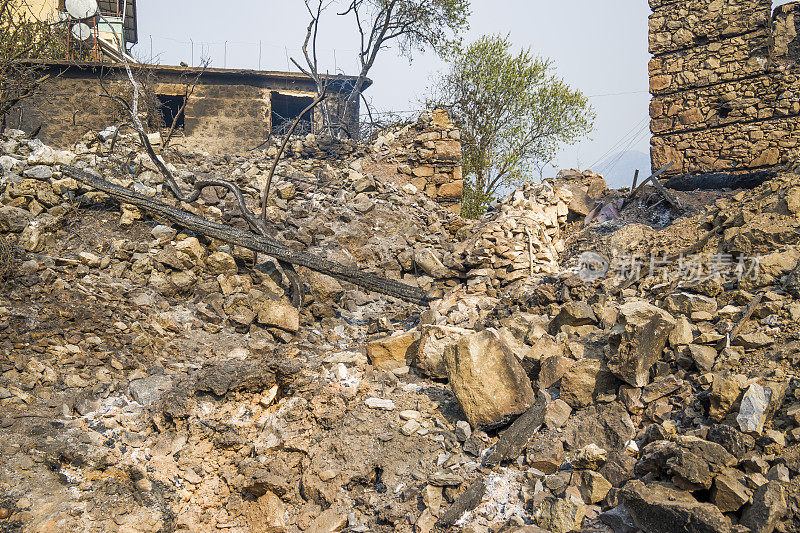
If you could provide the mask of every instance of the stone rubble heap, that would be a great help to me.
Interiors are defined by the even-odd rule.
[[[559,270],[558,257],[564,250],[563,231],[567,222],[568,206],[572,199],[572,192],[546,182],[540,185],[528,185],[502,200],[498,209],[483,219],[470,237],[475,243],[467,251],[466,263],[474,268],[467,273],[469,289],[485,293],[487,288],[500,289],[517,281],[547,274],[557,274]]]
[[[800,532],[800,294],[800,175],[783,174],[752,191],[718,195],[687,215],[659,226],[627,216],[583,229],[574,224],[608,193],[596,174],[563,172],[558,179],[514,191],[479,221],[465,221],[429,197],[373,170],[374,154],[315,158],[313,149],[280,163],[268,216],[273,235],[287,245],[420,287],[434,298],[425,309],[376,294],[304,269],[297,271],[306,293],[302,306],[293,305],[291,284],[279,265],[244,250],[173,227],[62,176],[58,164],[78,165],[122,185],[169,201],[161,176],[129,137],[122,137],[111,153],[111,136],[90,134],[71,151],[56,151],[13,131],[0,138],[0,236],[18,250],[12,272],[0,289],[0,531],[58,531],[433,531],[439,528],[475,532]],[[675,253],[712,231],[704,252],[761,258],[759,271],[740,279],[720,274],[670,280],[651,275],[624,287],[612,275],[587,283],[567,267],[579,253],[608,251]],[[229,176],[241,187],[254,210],[271,161],[265,152],[242,156],[183,155],[169,163],[184,189],[205,175]],[[208,189],[197,202],[179,206],[212,220],[246,228],[230,195]],[[521,420],[533,420],[517,446],[506,446]],[[481,489],[466,507],[464,498]]]

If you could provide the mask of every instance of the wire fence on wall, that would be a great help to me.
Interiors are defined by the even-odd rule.
[[[200,66],[204,61],[208,61],[211,68],[249,69],[263,71],[278,71],[299,72],[292,59],[306,67],[302,49],[264,40],[258,41],[237,41],[231,40],[209,41],[143,34],[133,50],[134,57],[141,62],[152,64],[175,65],[182,63],[195,67]],[[361,102],[362,139],[374,137],[382,130],[394,124],[411,122],[418,117],[422,109],[399,110],[388,110],[376,109],[371,102],[371,98],[367,96],[368,105]],[[335,48],[318,51],[319,71],[334,74],[352,74],[358,70],[356,50]]]
[[[133,50],[135,57],[141,61],[156,64],[185,63],[191,66],[199,66],[204,59],[210,60],[211,67],[298,72],[298,68],[290,60],[295,59],[305,67],[303,52],[299,47],[293,47],[265,40],[253,41],[223,40],[208,41],[200,39],[178,39],[166,36],[143,34]],[[357,50],[335,48],[318,51],[318,59],[321,72],[329,72],[333,74],[351,74],[357,70]]]

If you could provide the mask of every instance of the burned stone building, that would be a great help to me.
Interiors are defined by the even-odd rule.
[[[238,152],[255,146],[272,134],[282,134],[316,97],[318,88],[311,79],[301,73],[209,68],[204,70],[191,66],[165,66],[136,63],[130,47],[138,42],[137,0],[98,0],[95,5],[89,2],[91,15],[78,17],[70,10],[71,4],[62,0],[32,0],[23,4],[29,15],[63,30],[64,40],[50,59],[37,65],[49,77],[36,96],[22,101],[3,119],[6,126],[39,133],[40,139],[54,146],[69,148],[88,131],[96,131],[126,121],[119,107],[109,96],[116,95],[128,100],[132,91],[122,62],[131,64],[144,89],[140,108],[149,114],[147,121],[151,132],[174,124],[189,144],[208,152]],[[338,112],[354,89],[356,77],[336,75],[327,77],[327,109]],[[303,116],[297,133],[316,132],[322,122],[321,110],[317,109]],[[360,98],[355,98],[343,119],[350,134],[358,131]],[[367,79],[361,88],[362,92],[372,84]]]
[[[670,162],[674,163],[668,174],[723,172],[744,172],[770,168],[795,160],[794,154],[800,144],[800,67],[800,42],[795,21],[800,22],[800,3],[786,4],[773,10],[772,0],[649,0],[652,13],[649,23],[649,48],[653,56],[649,64],[651,101],[651,152],[653,169],[657,169]]]
[[[194,67],[138,65],[134,66],[139,75],[148,77],[155,106],[164,119],[162,125],[169,125],[177,115],[176,125],[188,143],[209,152],[239,152],[253,147],[272,133],[280,134],[316,97],[316,86],[310,78],[300,73],[208,68],[203,72],[192,92],[190,87],[200,70]],[[35,97],[25,100],[9,113],[6,125],[28,131],[39,129],[42,140],[54,146],[70,147],[88,131],[98,131],[123,120],[117,105],[105,95],[106,91],[123,95],[131,89],[121,64],[50,62],[43,69],[52,75]],[[335,105],[349,94],[355,81],[354,76],[330,76],[328,88],[329,100]],[[311,132],[320,119],[318,110],[305,115],[300,132]],[[359,109],[357,100],[346,119],[352,125],[358,125]],[[372,84],[368,79],[365,88]]]

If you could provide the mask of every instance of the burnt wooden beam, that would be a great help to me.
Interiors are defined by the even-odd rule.
[[[77,168],[61,164],[60,171],[80,182],[105,193],[123,203],[131,204],[158,215],[188,230],[252,250],[296,266],[304,266],[312,270],[356,285],[362,288],[423,305],[431,301],[426,292],[418,288],[374,274],[351,268],[341,264],[321,258],[313,254],[293,249],[271,237],[208,220],[165,203],[160,200],[137,193],[132,190],[112,183]]]
[[[440,517],[437,523],[438,527],[448,528],[455,524],[464,514],[472,510],[480,504],[486,491],[486,486],[484,478],[480,478],[471,484]]]
[[[533,434],[542,426],[544,422],[547,400],[544,392],[539,391],[534,405],[514,421],[509,428],[502,432],[498,440],[485,456],[482,462],[482,466],[491,468],[500,465],[501,463],[515,460],[521,453]]]

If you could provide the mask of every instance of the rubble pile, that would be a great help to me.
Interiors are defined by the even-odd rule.
[[[466,263],[473,268],[467,274],[469,288],[478,292],[485,292],[489,289],[501,290],[512,283],[544,274],[557,274],[559,270],[558,258],[565,248],[562,232],[567,222],[568,206],[572,200],[572,193],[567,189],[545,183],[538,185],[528,185],[501,201],[498,209],[482,220],[478,227],[471,227],[470,239],[475,242],[467,251]]]
[[[375,150],[317,151],[306,138],[278,168],[267,219],[271,236],[290,247],[424,289],[432,300],[427,307],[402,302],[304,268],[294,273],[270,258],[176,227],[66,177],[59,166],[66,163],[217,222],[247,229],[234,197],[222,189],[207,189],[195,203],[172,200],[160,175],[131,137],[89,133],[72,151],[57,151],[12,130],[0,139],[0,236],[15,247],[16,263],[0,292],[0,531],[417,531],[525,532],[800,531],[800,327],[799,239],[800,175],[785,173],[751,191],[708,193],[680,215],[645,195],[614,216],[582,224],[589,213],[626,195],[606,188],[598,174],[564,171],[556,178],[512,192],[479,221],[463,220],[423,192],[375,170]],[[230,177],[255,212],[271,161],[266,151],[232,157],[187,153],[167,160],[183,191],[205,176]],[[608,271],[583,272],[585,253],[602,259]]]

